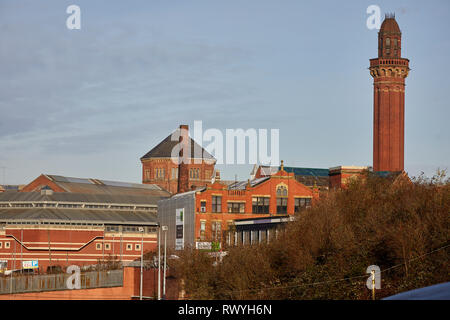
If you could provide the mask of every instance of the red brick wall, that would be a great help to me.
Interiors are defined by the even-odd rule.
[[[209,185],[205,191],[197,194],[196,199],[195,239],[200,242],[200,228],[201,220],[206,220],[205,242],[212,237],[211,224],[212,221],[221,221],[221,230],[224,231],[228,228],[227,223],[232,220],[250,218],[263,217],[272,215],[276,215],[277,200],[276,191],[278,185],[282,184],[286,185],[288,189],[287,214],[293,215],[295,207],[295,197],[311,197],[314,199],[318,199],[318,193],[305,186],[296,180],[293,173],[288,173],[282,170],[276,174],[271,176],[269,180],[253,187],[247,186],[246,190],[228,190],[226,185],[219,182]],[[252,196],[270,196],[270,205],[269,214],[256,214],[252,213]],[[245,213],[228,213],[227,201],[245,202]],[[222,213],[212,213],[212,195],[218,195],[222,196]],[[202,201],[206,201],[206,212],[202,213],[200,208]]]
[[[39,260],[40,272],[45,272],[48,265],[57,265],[62,266],[75,265],[79,266],[97,264],[98,260],[104,260],[115,255],[119,261],[129,262],[140,258],[141,250],[136,248],[136,244],[140,245],[142,240],[141,234],[123,234],[122,237],[118,234],[114,234],[110,233],[104,234],[102,229],[92,230],[86,230],[68,229],[64,230],[52,229],[42,229],[41,225],[41,229],[37,228],[27,227],[22,230],[17,228],[7,228],[4,233],[0,233],[0,241],[2,245],[0,249],[0,260],[8,260],[8,269],[21,269],[21,261],[32,260]],[[152,251],[156,251],[157,241],[156,234],[151,233],[144,235],[144,252]],[[132,244],[132,250],[127,250],[127,244]],[[101,244],[101,249],[97,249],[97,244]],[[48,246],[49,238],[51,250],[49,251]],[[9,248],[5,247],[7,242],[9,242]],[[109,244],[109,249],[106,248],[105,244]]]
[[[142,162],[142,183],[149,184],[155,184],[172,193],[177,193],[178,189],[178,178],[172,179],[172,169],[177,169],[178,165],[169,158],[154,158],[152,159],[144,159]],[[193,186],[198,187],[202,187],[211,182],[211,178],[214,171],[214,164],[209,164],[204,161],[200,164],[196,164],[192,163],[187,165],[188,177],[188,183],[189,189]],[[200,175],[199,179],[189,179],[189,170],[193,168],[200,168]],[[155,173],[156,168],[165,168],[165,175],[164,179],[156,178]],[[146,175],[147,169],[150,176],[148,180]]]

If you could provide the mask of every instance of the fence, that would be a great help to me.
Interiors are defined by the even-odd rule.
[[[70,277],[70,274],[61,273],[59,274],[41,275],[19,276],[15,276],[11,277],[7,276],[0,277],[0,294],[11,294],[33,292],[64,290],[67,290],[66,280]],[[110,270],[108,271],[98,271],[82,272],[80,275],[81,285],[81,289],[99,288],[106,287],[116,287],[123,286],[123,270]]]

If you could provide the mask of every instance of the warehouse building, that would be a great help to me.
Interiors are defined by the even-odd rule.
[[[170,194],[158,186],[118,182],[93,179],[84,179],[50,175],[42,175],[19,191],[8,191],[0,193],[0,268],[11,270],[21,269],[25,266],[37,269],[41,272],[46,272],[48,267],[64,267],[72,264],[83,266],[115,262],[126,263],[135,260],[141,256],[141,252],[154,251],[157,245],[157,200],[167,198]]]

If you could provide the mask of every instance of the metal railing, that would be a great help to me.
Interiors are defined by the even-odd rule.
[[[64,273],[57,274],[36,275],[22,276],[4,276],[0,277],[0,294],[12,294],[32,292],[52,291],[63,290],[68,290],[66,282],[71,275]],[[81,289],[86,289],[108,287],[114,287],[123,286],[123,270],[98,271],[82,272],[80,275]]]

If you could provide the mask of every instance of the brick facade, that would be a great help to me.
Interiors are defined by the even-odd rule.
[[[142,234],[137,232],[133,233],[106,232],[103,226],[95,227],[71,227],[62,225],[50,227],[27,225],[7,225],[4,230],[0,230],[0,261],[7,261],[7,270],[21,269],[22,261],[39,260],[39,272],[46,272],[48,266],[58,266],[65,267],[71,265],[83,266],[96,264],[100,261],[105,261],[112,257],[124,263],[130,262],[140,258],[141,254],[140,246],[143,238],[144,252],[155,251],[157,247],[157,234],[155,230]]]
[[[370,60],[370,73],[374,80],[374,114],[373,119],[374,123],[373,136],[373,168],[375,172],[382,171],[396,172],[404,170],[404,134],[405,126],[404,122],[405,112],[404,108],[405,100],[405,79],[408,75],[409,71],[409,60],[401,57],[401,33],[397,23],[394,17],[386,17],[380,29],[378,36],[378,58]]]
[[[223,245],[226,244],[226,233],[232,226],[233,221],[239,219],[265,217],[269,217],[279,215],[294,215],[296,212],[295,207],[296,203],[296,199],[310,199],[307,203],[311,203],[319,197],[318,189],[312,189],[305,186],[297,181],[293,173],[288,173],[282,169],[277,173],[272,175],[265,180],[253,186],[248,182],[244,189],[235,189],[218,181],[213,184],[208,185],[204,191],[197,192],[195,199],[196,212],[195,217],[195,237],[196,241],[221,241]],[[277,212],[277,191],[279,187],[286,188],[287,194],[281,198],[286,199],[286,212],[280,213]],[[267,213],[258,213],[253,211],[254,200],[258,198],[270,199],[268,201],[269,208]],[[230,212],[233,204],[243,204],[242,212]],[[213,197],[221,197],[221,203],[219,207],[213,203]],[[216,224],[220,224],[219,229]]]

